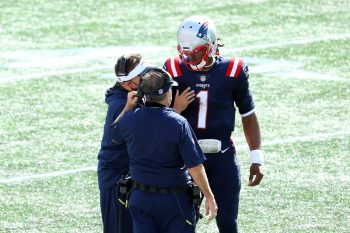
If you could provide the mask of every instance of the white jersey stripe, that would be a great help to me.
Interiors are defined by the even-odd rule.
[[[237,69],[238,65],[240,59],[239,58],[235,58],[234,60],[234,64],[230,74],[230,77],[234,77],[235,74]]]
[[[173,57],[171,57],[171,61],[170,61],[172,73],[173,73],[174,77],[178,77],[178,76],[175,65],[175,58]]]
[[[252,110],[246,113],[241,115],[241,117],[245,117],[250,115],[255,112],[255,109],[252,109]]]

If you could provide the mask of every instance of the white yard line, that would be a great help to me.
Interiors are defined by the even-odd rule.
[[[244,51],[261,49],[274,48],[285,47],[293,45],[301,45],[315,43],[324,41],[337,40],[346,39],[350,38],[350,34],[348,32],[347,34],[343,34],[327,35],[316,37],[315,38],[299,39],[281,42],[268,43],[266,44],[248,46],[240,48],[234,49],[234,48],[231,50],[236,51]]]
[[[52,76],[57,76],[75,73],[90,72],[101,70],[111,69],[111,67],[106,65],[98,65],[100,66],[96,66],[84,68],[79,68],[63,69],[55,71],[42,72],[24,75],[12,76],[13,77],[0,78],[0,84],[5,83],[15,82],[20,80],[24,80],[42,78]]]
[[[299,142],[318,141],[322,141],[343,136],[350,135],[350,131],[343,131],[341,132],[327,133],[323,133],[305,136],[288,138],[284,140],[276,140],[264,143],[263,142],[263,146],[267,146],[283,144],[287,144]],[[47,173],[24,176],[4,179],[0,179],[0,184],[6,184],[25,181],[30,180],[41,178],[47,178],[60,176],[68,174],[91,171],[96,171],[97,166],[93,166],[91,167],[86,167],[75,169],[59,171]],[[246,150],[248,146],[236,146],[237,150]]]
[[[84,48],[77,48],[57,50],[19,51],[0,51],[0,58],[10,59],[12,61],[7,64],[8,68],[37,68],[56,69],[56,71],[50,71],[33,73],[11,77],[0,77],[0,84],[3,84],[16,81],[68,74],[75,73],[97,71],[105,69],[112,69],[111,65],[102,65],[89,67],[88,63],[94,61],[101,61],[107,59],[114,61],[113,57],[117,54],[121,54],[130,51],[137,51],[148,56],[156,56],[156,53],[171,54],[173,50],[171,48],[162,46],[127,46],[123,47]],[[314,43],[324,41],[345,39],[350,38],[350,34],[340,34],[336,35],[326,35],[313,38],[294,40],[282,42],[269,43],[238,48],[225,48],[224,53],[258,49],[275,48],[288,46]],[[296,70],[293,74],[290,74],[284,78],[295,78],[338,81],[349,81],[349,79],[340,77],[336,77],[325,74],[324,75]],[[262,59],[257,63],[260,65],[255,72],[263,72],[269,69],[273,72],[275,71],[273,68],[279,67],[274,60],[272,68],[271,61],[266,61],[268,64],[259,64],[264,61]],[[295,67],[287,61],[277,61],[284,65]],[[280,71],[277,76],[281,76]]]
[[[341,132],[327,133],[323,133],[311,135],[295,137],[288,138],[283,140],[284,139],[279,140],[275,140],[267,142],[262,142],[262,146],[270,146],[282,144],[289,144],[298,142],[302,142],[315,141],[315,142],[322,141],[343,136],[350,135],[350,131],[339,131]],[[247,145],[244,145],[240,146],[235,147],[239,150],[248,149]]]
[[[19,182],[41,178],[45,178],[61,176],[63,175],[76,173],[90,171],[96,171],[96,166],[92,166],[94,167],[86,167],[75,169],[59,171],[47,173],[38,174],[25,176],[9,178],[5,179],[0,179],[0,184],[4,184],[9,183]]]

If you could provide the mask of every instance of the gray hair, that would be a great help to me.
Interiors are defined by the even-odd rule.
[[[153,102],[159,102],[165,99],[166,95],[166,93],[164,93],[160,95],[147,95],[147,93],[151,93],[155,91],[164,87],[165,82],[165,78],[163,73],[159,71],[155,70],[152,70],[148,72],[143,76],[142,85],[142,89],[145,94],[146,100],[146,101]]]

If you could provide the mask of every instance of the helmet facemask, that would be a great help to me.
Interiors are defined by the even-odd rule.
[[[181,48],[182,47],[178,45],[178,50],[180,54],[180,58],[185,64],[190,66],[192,70],[202,70],[208,62],[212,51],[212,45],[208,43],[209,44],[200,45],[198,46],[194,49],[193,50]]]

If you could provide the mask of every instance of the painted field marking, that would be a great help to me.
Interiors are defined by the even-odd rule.
[[[66,69],[54,71],[43,72],[30,74],[14,76],[12,77],[0,78],[0,84],[14,82],[23,80],[36,79],[42,78],[50,76],[57,76],[69,74],[87,72],[94,72],[94,71],[110,69],[110,66],[104,65],[98,65],[100,66],[95,66],[84,68],[76,68]]]
[[[279,140],[275,140],[267,142],[262,142],[262,146],[264,147],[266,146],[270,146],[282,144],[290,144],[298,142],[304,142],[313,141],[317,142],[339,137],[343,136],[350,135],[350,131],[339,131],[341,132],[327,133],[321,133],[312,135],[295,137],[288,138],[283,140],[284,139]],[[248,149],[247,145],[243,145],[235,147],[240,150],[247,149]]]
[[[243,47],[235,49],[231,49],[234,51],[244,51],[261,49],[274,48],[285,47],[293,45],[301,45],[314,43],[326,41],[335,40],[339,40],[346,39],[350,38],[350,32],[345,34],[325,35],[317,37],[312,38],[300,39],[296,39],[288,41],[280,42],[276,42],[258,45],[255,45]]]
[[[343,136],[349,135],[350,131],[340,131],[342,132],[327,133],[323,133],[305,136],[288,138],[284,140],[276,140],[265,143],[263,143],[263,146],[269,146],[283,144],[287,144],[299,142],[315,141],[315,142],[327,140]],[[30,180],[42,178],[47,178],[61,176],[69,174],[84,172],[96,171],[97,166],[92,166],[90,167],[86,167],[74,169],[45,173],[26,176],[15,177],[13,178],[0,179],[0,184],[6,184],[25,181]],[[237,150],[244,150],[248,149],[247,146],[236,146]]]
[[[173,49],[162,46],[127,46],[123,47],[119,47],[87,48],[76,48],[56,50],[6,51],[0,52],[0,58],[10,59],[5,66],[10,69],[17,68],[35,68],[40,69],[44,68],[49,69],[58,69],[57,71],[37,72],[33,71],[34,73],[23,75],[19,75],[12,77],[0,77],[0,84],[30,79],[74,73],[96,71],[113,68],[108,64],[90,67],[89,62],[113,59],[113,64],[116,54],[120,54],[132,51],[136,51],[149,56],[157,57],[156,55],[161,52],[163,54],[172,54]],[[296,64],[291,64],[294,62],[267,59],[251,58],[251,60],[256,60],[258,65],[253,72],[257,73],[262,73],[270,71],[270,74],[275,72],[277,77],[304,79],[326,80],[337,81],[349,81],[348,78],[337,77],[333,75],[321,74],[294,69]],[[254,49],[262,49],[283,47],[293,45],[298,45],[314,43],[324,41],[345,39],[350,38],[350,34],[339,34],[337,35],[327,35],[311,38],[272,43],[236,48],[225,48],[225,53],[232,52],[253,50]],[[281,66],[287,67],[294,72],[287,74],[275,71]],[[113,77],[112,73],[103,75],[105,77]],[[303,64],[298,64],[299,68]],[[264,60],[267,64],[263,64]]]
[[[78,172],[96,171],[96,166],[92,166],[94,167],[86,167],[74,169],[59,171],[51,172],[47,173],[37,174],[25,176],[16,177],[4,179],[0,179],[0,184],[4,184],[9,183],[19,182],[41,178],[44,178],[55,177],[69,174],[80,173]]]

